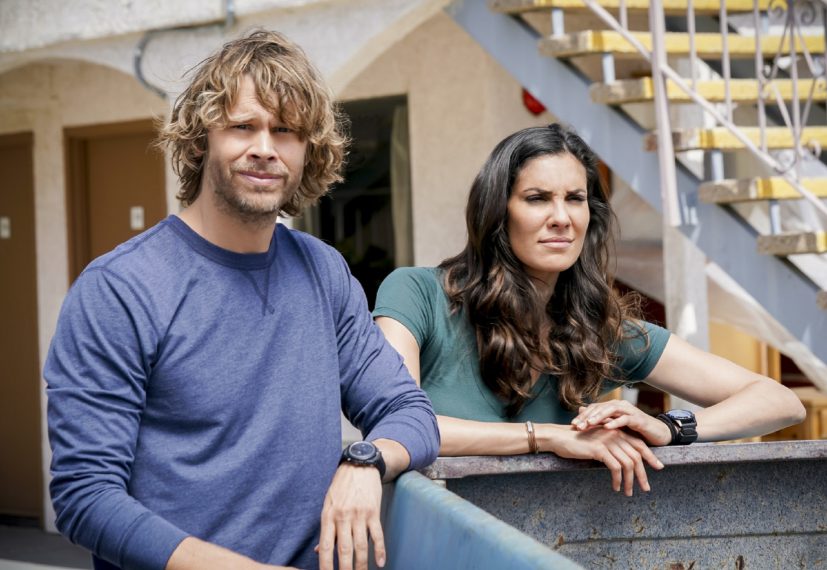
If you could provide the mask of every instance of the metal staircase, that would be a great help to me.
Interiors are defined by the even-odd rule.
[[[769,25],[769,10],[778,22],[778,3],[765,0],[693,0],[456,0],[447,11],[481,46],[557,117],[573,126],[587,140],[610,169],[723,270],[823,364],[827,362],[827,248],[827,167],[818,159],[827,142],[823,105],[827,95],[824,33],[809,35],[801,31],[800,21],[812,24],[827,15],[827,0],[787,0],[781,7],[793,15],[782,28]],[[680,105],[692,105],[705,111],[701,124],[672,128],[669,111]],[[650,131],[622,107],[631,103],[654,106],[659,128]],[[737,204],[765,202],[766,228],[742,215]],[[663,33],[665,14],[678,18],[688,31]],[[793,202],[804,212],[805,227],[782,214]],[[628,61],[651,61],[651,76],[640,77],[640,65],[628,74]],[[758,165],[743,177],[744,167],[733,167],[735,152]],[[689,63],[689,77],[679,76],[667,62]],[[751,35],[739,32],[750,15],[755,25]],[[569,17],[581,27],[585,21],[589,29],[566,30]],[[743,77],[743,69],[754,61],[754,77]],[[718,33],[708,32],[711,26],[720,26]]]

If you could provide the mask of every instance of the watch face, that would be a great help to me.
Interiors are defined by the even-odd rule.
[[[372,458],[376,453],[376,448],[371,442],[355,442],[349,448],[349,455],[355,459],[360,460],[367,460]]]
[[[684,410],[671,410],[666,414],[674,419],[684,421],[694,420],[694,415],[692,412]]]

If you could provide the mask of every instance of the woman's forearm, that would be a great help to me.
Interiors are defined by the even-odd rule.
[[[492,455],[513,455],[529,453],[529,441],[525,423],[487,422],[459,419],[447,416],[437,416],[441,438],[440,456]]]
[[[657,364],[645,382],[663,391],[704,407],[696,413],[699,441],[711,441],[741,438],[770,433],[784,427],[801,422],[806,412],[795,394],[787,388],[771,379],[744,368],[719,356],[703,351],[674,335],[669,340]]]
[[[715,441],[742,438],[765,434],[804,421],[805,411],[801,403],[792,391],[783,386],[772,381],[759,381],[750,384],[721,402],[700,410],[696,414],[697,421],[698,441]]]

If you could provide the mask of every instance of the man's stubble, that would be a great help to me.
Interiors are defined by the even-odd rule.
[[[246,225],[257,227],[265,227],[274,223],[283,205],[293,198],[301,182],[301,178],[293,179],[285,169],[272,174],[282,174],[286,176],[284,184],[279,191],[255,191],[249,192],[235,186],[232,179],[235,171],[242,170],[263,170],[255,165],[235,165],[230,167],[228,172],[223,170],[220,164],[207,160],[205,175],[211,178],[213,193],[212,199],[217,208],[223,213],[238,219]]]

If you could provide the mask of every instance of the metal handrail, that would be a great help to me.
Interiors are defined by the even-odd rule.
[[[675,84],[719,124],[727,129],[762,163],[775,171],[784,179],[827,220],[827,206],[817,197],[801,185],[797,177],[793,176],[781,163],[753,143],[729,118],[724,116],[707,100],[696,92],[691,86],[687,85],[683,78],[669,66],[664,59],[658,66],[658,78],[653,70],[653,81],[655,81],[655,107],[666,105],[666,91],[658,89],[657,84],[662,81],[664,76]],[[648,50],[604,8],[598,4],[598,0],[583,0],[585,5],[607,25],[622,36],[629,43],[654,67],[652,52]],[[664,13],[660,0],[653,0],[650,4],[650,32],[653,36],[653,47],[657,44],[662,45],[662,37],[656,40],[655,36],[658,32],[658,25],[652,26],[653,21],[664,22]],[[680,222],[674,216],[672,201],[677,202],[676,196],[664,201],[664,206],[672,226]],[[660,139],[666,136],[671,140],[671,130],[666,133],[658,133],[659,151],[661,151]],[[674,163],[674,151],[662,161],[662,166],[670,161]],[[667,184],[667,188],[677,188],[672,175],[673,182]],[[827,0],[818,1],[827,7]],[[694,84],[694,70],[692,79]]]

